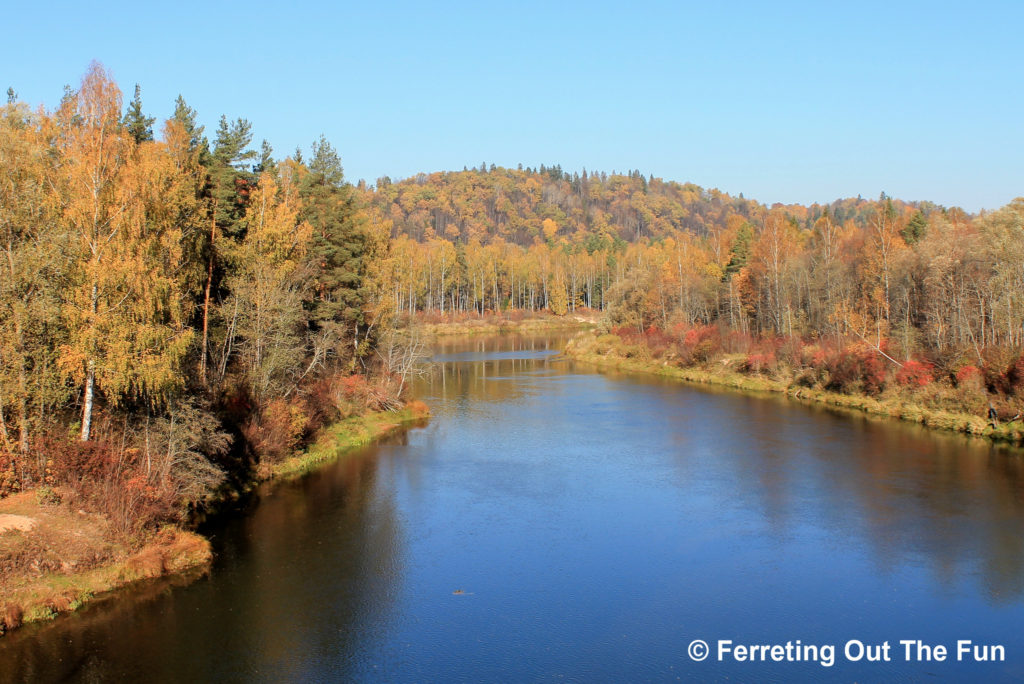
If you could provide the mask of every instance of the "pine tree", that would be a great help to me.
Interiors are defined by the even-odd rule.
[[[732,247],[730,260],[725,269],[725,274],[727,279],[742,269],[746,264],[750,256],[751,246],[754,236],[752,227],[749,223],[744,222],[738,231]]]
[[[199,149],[204,156],[208,152],[208,143],[206,139],[203,135],[204,127],[198,124],[198,116],[196,111],[192,108],[188,106],[183,97],[179,94],[175,102],[175,108],[172,119],[180,124],[189,136],[192,149]]]
[[[924,237],[927,232],[928,226],[928,222],[922,211],[918,210],[911,218],[907,225],[901,232],[901,234],[908,245],[912,245]]]
[[[210,173],[212,197],[216,224],[228,235],[237,236],[239,232],[248,192],[255,179],[254,175],[249,171],[248,162],[256,157],[256,152],[248,148],[252,138],[251,125],[247,120],[239,118],[229,124],[225,115],[220,120],[208,166]]]
[[[277,164],[273,157],[273,150],[270,144],[265,139],[261,143],[261,147],[258,160],[253,168],[253,173],[258,176],[263,173],[269,173],[276,176],[277,170]]]
[[[136,83],[134,92],[134,96],[124,116],[122,123],[127,133],[134,139],[137,144],[144,142],[151,141],[154,139],[152,126],[155,120],[155,117],[147,117],[142,113],[141,93],[140,86]]]
[[[371,291],[366,280],[367,266],[368,236],[351,187],[345,182],[340,156],[322,135],[313,145],[307,173],[301,182],[299,192],[303,207],[299,217],[313,227],[311,260],[315,275],[314,298],[311,304],[311,319],[314,326],[321,329],[334,329],[338,340],[350,340],[354,354],[358,353],[361,344],[366,343],[367,323],[365,312]]]

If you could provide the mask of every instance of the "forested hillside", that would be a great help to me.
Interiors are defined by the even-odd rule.
[[[910,204],[882,195],[878,200],[846,199],[827,205],[769,207],[720,192],[646,177],[636,171],[627,175],[567,174],[560,169],[514,170],[494,168],[422,175],[396,184],[380,178],[375,189],[361,188],[373,220],[391,233],[394,264],[392,295],[399,310],[487,310],[550,308],[560,313],[582,306],[606,309],[627,304],[619,316],[643,327],[677,319],[692,325],[724,320],[745,331],[782,334],[892,336],[906,354],[919,347],[944,348],[954,345],[1020,344],[1021,288],[1020,201],[979,218],[927,202]]]
[[[514,170],[482,164],[477,168],[454,172],[423,174],[395,183],[383,177],[366,197],[380,219],[390,221],[393,238],[403,234],[420,242],[440,238],[456,242],[478,241],[484,243],[503,241],[526,247],[541,239],[564,238],[591,251],[618,241],[633,242],[648,238],[656,240],[667,238],[682,230],[701,235],[743,220],[753,221],[765,208],[758,202],[688,183],[681,183],[645,176],[638,170],[622,175],[614,173],[569,173],[558,167]],[[850,221],[866,227],[871,221],[875,203],[859,198],[836,201],[829,205],[786,206],[787,213],[808,229],[827,211],[839,223]],[[925,201],[913,206],[928,214],[939,207]],[[894,208],[903,212],[909,205],[893,199]]]
[[[375,188],[360,187],[373,221],[392,234],[390,285],[394,308],[411,315],[420,312],[450,313],[547,309],[560,315],[584,307],[602,310],[621,333],[654,337],[657,354],[684,364],[730,354],[751,354],[756,372],[813,370],[814,384],[871,393],[912,373],[921,387],[935,381],[973,390],[943,398],[941,406],[981,412],[990,401],[1006,416],[1014,415],[1016,394],[1024,385],[1020,348],[1024,340],[1024,198],[978,217],[928,202],[906,203],[882,194],[877,200],[845,199],[826,205],[764,205],[717,191],[648,177],[636,171],[624,175],[568,174],[559,168],[510,170],[482,165],[477,169],[417,176],[396,184],[381,178]],[[816,362],[779,351],[787,342],[820,357]]]

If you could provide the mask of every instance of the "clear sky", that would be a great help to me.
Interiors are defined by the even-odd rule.
[[[3,10],[0,88],[11,86],[29,103],[56,106],[65,83],[76,86],[92,58],[107,65],[129,99],[136,81],[141,85],[144,109],[163,120],[180,92],[212,133],[220,114],[250,119],[257,142],[266,137],[280,157],[324,134],[339,149],[349,179],[403,178],[421,171],[456,170],[484,162],[513,167],[561,164],[566,170],[637,170],[670,180],[687,181],[768,202],[822,202],[849,196],[877,197],[880,191],[908,200],[928,200],[973,211],[998,208],[1024,191],[1024,1],[955,3],[929,2],[536,2],[375,2],[271,3],[209,1],[201,3],[13,3]]]

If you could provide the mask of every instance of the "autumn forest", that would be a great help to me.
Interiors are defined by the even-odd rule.
[[[827,204],[766,206],[753,199],[644,175],[487,165],[353,185],[344,178],[340,154],[325,138],[283,159],[254,142],[250,121],[222,117],[216,131],[205,131],[196,112],[179,96],[172,119],[159,124],[145,114],[139,87],[127,99],[101,65],[94,64],[54,111],[33,110],[12,92],[0,118],[0,495],[40,486],[71,488],[84,505],[114,512],[125,534],[137,534],[162,521],[183,519],[222,488],[237,487],[262,465],[285,457],[320,428],[347,416],[403,406],[419,322],[544,315],[597,321],[600,352],[684,367],[724,363],[736,372],[849,394],[892,395],[928,406],[980,414],[992,404],[999,420],[1013,420],[1024,393],[1024,199],[976,216],[957,208],[888,197],[844,199]]]

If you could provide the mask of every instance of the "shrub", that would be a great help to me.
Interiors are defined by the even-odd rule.
[[[934,367],[931,363],[912,360],[907,360],[897,372],[895,378],[897,383],[904,386],[923,387],[931,383],[934,379],[933,375]]]
[[[653,357],[657,358],[663,356],[672,343],[672,338],[656,326],[651,326],[644,332],[644,340]]]
[[[773,368],[776,362],[774,355],[770,353],[752,353],[747,356],[741,367],[742,371],[748,373],[761,373]]]
[[[178,498],[172,483],[154,483],[149,480],[141,450],[134,448],[118,448],[109,440],[73,441],[50,438],[49,445],[55,482],[62,485],[75,505],[108,516],[113,532],[125,539],[136,538],[144,530],[176,517]]]
[[[705,363],[721,352],[721,332],[718,327],[709,325],[690,329],[684,334],[680,350],[680,359],[684,365],[695,363]]]
[[[36,504],[43,506],[52,506],[60,504],[61,500],[60,495],[51,487],[46,485],[38,488],[35,492]]]
[[[824,360],[825,366],[829,374],[829,378],[826,389],[847,393],[852,393],[859,389],[870,395],[878,395],[884,387],[886,367],[873,351],[847,349]]]
[[[807,388],[813,388],[817,383],[819,379],[816,372],[812,369],[804,369],[797,373],[793,381],[795,385]]]
[[[274,399],[262,411],[247,422],[243,429],[246,439],[261,460],[279,460],[291,454],[298,445],[306,431],[309,419],[302,402],[297,400]]]
[[[969,386],[973,387],[976,385],[979,389],[983,383],[983,374],[981,369],[976,366],[970,365],[966,365],[959,369],[955,375],[957,386]]]
[[[0,611],[0,635],[8,631],[18,628],[22,624],[23,616],[23,610],[19,605],[12,603],[7,603]]]
[[[775,357],[781,362],[792,368],[798,368],[805,364],[804,351],[806,346],[800,336],[792,335],[782,338],[775,339],[776,348]]]

